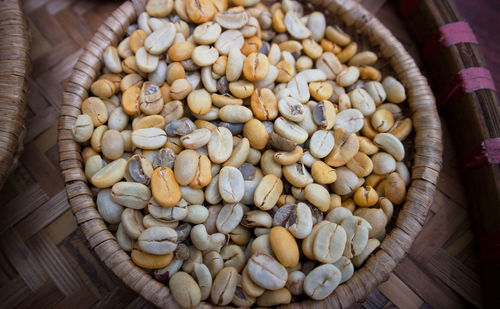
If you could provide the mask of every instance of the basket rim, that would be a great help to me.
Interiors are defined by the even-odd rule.
[[[387,280],[394,267],[406,256],[415,238],[421,230],[432,202],[442,162],[442,147],[441,126],[432,92],[425,78],[421,73],[415,62],[402,45],[378,19],[356,2],[352,0],[310,0],[312,4],[320,6],[338,16],[349,26],[354,26],[369,39],[371,44],[379,47],[382,55],[390,64],[399,80],[405,85],[415,131],[415,155],[412,170],[412,181],[408,189],[406,200],[400,211],[394,227],[386,236],[377,250],[349,280],[341,285],[327,298],[321,301],[306,300],[286,305],[290,308],[297,305],[345,308],[364,299],[381,283]],[[133,264],[128,254],[122,250],[95,207],[95,202],[83,170],[79,144],[72,140],[71,130],[74,122],[79,114],[82,101],[87,97],[90,86],[100,70],[102,51],[109,45],[115,45],[124,34],[128,25],[144,10],[146,0],[131,0],[125,2],[108,17],[85,47],[74,68],[71,76],[65,87],[58,129],[59,162],[71,208],[85,236],[102,261],[128,286],[156,305],[163,308],[178,306],[173,299],[167,286],[157,281],[137,266]]]

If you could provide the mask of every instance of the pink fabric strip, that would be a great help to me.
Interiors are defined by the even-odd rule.
[[[425,46],[423,50],[424,58],[427,62],[431,62],[435,57],[447,47],[458,44],[465,43],[472,43],[479,44],[473,32],[468,23],[463,21],[459,21],[441,26],[439,29],[424,46]]]
[[[487,139],[473,149],[468,155],[464,157],[463,162],[463,166],[464,170],[467,170],[475,168],[482,167],[493,164],[500,164],[500,137]]]
[[[480,67],[472,67],[463,69],[451,78],[451,80],[442,88],[437,97],[437,108],[441,111],[450,103],[459,100],[466,94],[482,89],[488,89],[496,91],[495,84],[488,69]]]

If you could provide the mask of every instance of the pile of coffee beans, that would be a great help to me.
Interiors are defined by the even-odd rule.
[[[104,52],[102,73],[92,85],[73,128],[74,139],[83,145],[82,156],[86,174],[96,196],[97,208],[135,264],[151,272],[157,280],[167,283],[175,300],[183,307],[192,307],[206,300],[218,305],[251,306],[271,306],[299,301],[304,294],[315,300],[324,299],[351,276],[379,246],[396,207],[404,202],[410,179],[403,142],[412,131],[412,120],[404,115],[401,105],[406,99],[405,88],[396,78],[382,75],[377,66],[379,59],[375,52],[364,50],[337,26],[328,25],[323,12],[307,12],[297,1],[283,0],[268,7],[256,0],[160,0],[150,0],[135,24],[129,26],[127,36],[116,46],[108,46]]]

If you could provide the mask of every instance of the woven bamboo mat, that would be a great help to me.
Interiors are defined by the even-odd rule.
[[[58,166],[56,142],[57,124],[64,82],[69,76],[83,46],[103,21],[121,3],[117,1],[80,0],[24,0],[25,11],[31,25],[33,70],[28,101],[29,110],[24,152],[20,159],[20,165],[9,178],[0,193],[0,260],[0,308],[136,308],[153,307],[149,303],[129,289],[114,276],[89,248],[71,213]],[[481,306],[481,287],[478,256],[458,165],[449,137],[449,128],[444,121],[444,163],[438,187],[427,223],[414,244],[408,257],[399,264],[388,280],[372,293],[362,307],[367,308],[456,308]],[[417,48],[409,36],[402,21],[392,6],[384,0],[363,0],[363,4],[387,25],[418,61]]]

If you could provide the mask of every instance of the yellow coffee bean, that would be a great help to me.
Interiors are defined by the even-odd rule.
[[[331,167],[327,164],[320,160],[317,160],[312,164],[311,169],[311,174],[315,182],[321,184],[330,184],[336,181],[336,171]]]
[[[269,63],[268,58],[264,55],[260,53],[255,53],[255,52],[248,55],[244,62],[243,69],[243,73],[246,79],[253,82],[259,81],[264,79],[267,75],[269,71]]]
[[[254,200],[255,206],[263,210],[268,210],[274,207],[283,191],[283,182],[277,176],[272,174],[268,174],[261,179],[255,190],[254,195]]]
[[[283,266],[288,267],[292,267],[296,265],[299,261],[299,252],[297,243],[295,239],[291,233],[285,228],[281,226],[277,226],[272,228],[269,234],[269,240],[271,248],[275,255],[277,259]]]
[[[365,186],[367,187],[360,187],[356,192],[354,195],[354,202],[360,207],[368,207],[372,206],[376,204],[378,200],[378,195],[376,191],[371,187],[369,186]]]
[[[196,46],[192,43],[188,41],[183,41],[185,42],[178,42],[173,44],[169,49],[168,54],[171,60],[176,61],[183,61],[191,58],[191,55],[195,47]]]
[[[131,34],[129,42],[130,46],[130,48],[133,52],[135,54],[139,48],[143,47],[144,46],[144,42],[146,39],[148,35],[147,34],[144,30],[140,29],[138,29]]]
[[[124,112],[128,115],[137,117],[140,116],[141,112],[140,107],[140,100],[141,88],[137,86],[131,86],[123,93],[121,101],[121,105],[123,109]]]
[[[132,261],[137,265],[143,268],[150,269],[156,269],[163,268],[169,265],[173,258],[174,254],[173,252],[163,255],[156,255],[150,254],[143,252],[138,249],[134,248],[132,251],[131,256]]]
[[[198,189],[202,188],[208,185],[212,179],[211,168],[211,162],[207,156],[202,154],[199,158],[198,163],[198,167],[196,171],[195,175],[193,179],[189,185],[191,188]]]
[[[162,168],[158,167],[160,168],[155,169],[152,176],[151,181],[152,194],[156,201],[161,205],[167,207],[171,207],[177,204],[181,198],[181,194],[180,187],[175,178],[173,171],[169,167]]]
[[[285,60],[281,60],[276,66],[278,70],[278,76],[276,80],[278,82],[289,82],[295,75],[296,74],[294,65],[290,62]]]
[[[99,97],[104,98],[108,98],[112,96],[116,92],[117,88],[115,84],[111,81],[106,79],[100,79],[94,82],[93,82],[90,89],[93,94]]]
[[[216,8],[211,0],[185,0],[185,6],[186,12],[190,20],[195,23],[199,24],[210,21],[216,13]]]
[[[137,130],[145,128],[164,128],[165,124],[165,119],[160,115],[151,115],[142,118],[138,121],[137,121],[133,127],[134,130]]]
[[[267,88],[259,88],[254,91],[251,97],[250,102],[251,107],[252,111],[256,118],[263,121],[268,120],[274,120],[278,115],[278,105],[277,100],[275,96],[271,90]]]
[[[183,79],[186,77],[186,73],[184,68],[180,62],[173,62],[168,65],[167,69],[166,82],[170,85],[171,85],[178,79]],[[170,90],[170,86],[169,87]]]
[[[272,24],[273,28],[276,32],[281,33],[286,32],[287,29],[286,28],[284,21],[284,14],[282,10],[281,9],[277,9],[274,13],[272,17]]]
[[[309,85],[309,90],[310,92],[312,97],[318,101],[329,100],[333,93],[333,87],[330,83],[326,82],[311,82]]]
[[[262,41],[259,37],[255,36],[245,39],[243,47],[241,49],[241,53],[244,55],[249,55],[249,54],[258,52],[262,47]]]
[[[252,148],[259,150],[264,149],[267,144],[269,140],[269,136],[265,127],[263,123],[257,119],[253,118],[246,122],[243,128],[243,134],[249,141]]]
[[[398,173],[394,172],[387,177],[386,182],[384,186],[384,196],[392,202],[393,204],[398,205],[403,203],[406,197],[406,185],[403,179]]]
[[[90,97],[82,102],[81,110],[82,114],[86,114],[90,116],[95,127],[103,125],[108,119],[108,111],[106,106],[102,100],[96,97]]]
[[[187,103],[191,111],[196,114],[200,114],[202,115],[207,114],[210,110],[212,106],[212,100],[210,94],[204,89],[198,89],[193,91],[188,95],[187,99]]]

